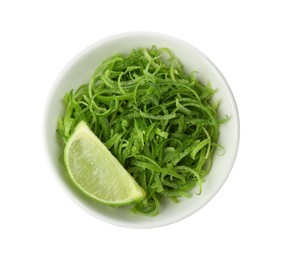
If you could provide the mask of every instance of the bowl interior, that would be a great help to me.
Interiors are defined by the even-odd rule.
[[[61,73],[55,83],[50,93],[47,104],[45,123],[45,138],[49,156],[53,170],[65,189],[78,204],[90,213],[100,219],[113,224],[128,227],[143,228],[160,226],[172,223],[191,215],[207,203],[217,192],[221,188],[229,174],[233,165],[237,153],[239,138],[239,119],[236,104],[230,89],[226,81],[220,72],[212,62],[203,54],[197,49],[185,42],[169,36],[155,33],[150,33],[140,32],[138,33],[128,33],[114,36],[95,43],[87,48],[70,61]],[[56,134],[57,120],[64,112],[62,101],[63,96],[71,89],[75,89],[80,85],[88,82],[95,69],[104,59],[117,53],[128,54],[133,48],[146,47],[150,47],[153,45],[170,48],[181,61],[188,72],[194,71],[198,71],[198,77],[204,84],[209,80],[214,88],[218,90],[214,98],[220,102],[219,114],[223,117],[229,114],[230,120],[226,123],[221,125],[219,143],[223,145],[225,152],[223,156],[215,155],[212,168],[203,185],[203,191],[201,195],[196,195],[197,189],[194,190],[191,198],[187,199],[181,199],[180,203],[174,203],[167,200],[162,202],[161,213],[157,216],[152,218],[133,214],[125,207],[115,208],[98,203],[90,199],[81,193],[73,184],[68,177],[64,167],[60,162],[59,157],[61,156],[63,147],[60,145],[60,141]]]

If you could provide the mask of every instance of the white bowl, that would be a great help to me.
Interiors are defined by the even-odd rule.
[[[58,77],[50,93],[47,103],[45,119],[45,139],[49,158],[51,162],[52,169],[51,170],[71,197],[85,210],[99,219],[116,225],[133,228],[146,228],[162,226],[173,223],[187,217],[194,213],[208,203],[219,190],[225,182],[233,166],[237,153],[239,141],[239,119],[238,112],[235,100],[226,80],[214,64],[202,53],[197,49],[188,43],[176,38],[166,35],[148,32],[131,32],[117,35],[101,40],[86,48],[70,61]],[[196,195],[197,190],[194,190],[192,198],[184,198],[178,203],[174,203],[170,201],[165,201],[162,206],[160,214],[155,217],[147,217],[133,214],[125,207],[115,208],[98,203],[90,199],[81,193],[72,183],[59,159],[63,148],[60,144],[56,134],[57,120],[64,112],[62,101],[64,95],[71,89],[75,89],[82,84],[88,82],[95,69],[104,59],[118,53],[129,53],[132,49],[142,47],[150,47],[153,45],[170,48],[183,64],[186,71],[190,72],[195,70],[199,72],[198,77],[204,83],[210,80],[213,88],[218,89],[215,98],[220,101],[220,105],[219,112],[222,116],[229,115],[231,120],[221,126],[219,143],[223,145],[226,153],[222,156],[215,155],[212,168],[203,185],[203,191],[201,195]]]

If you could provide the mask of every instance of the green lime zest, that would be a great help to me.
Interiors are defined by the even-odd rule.
[[[190,197],[192,188],[198,187],[198,194],[202,193],[202,184],[212,165],[213,157],[215,149],[220,146],[218,142],[220,124],[224,123],[227,119],[220,119],[218,113],[218,103],[212,100],[215,92],[210,83],[205,85],[199,81],[194,71],[188,74],[184,71],[183,66],[175,55],[167,48],[158,48],[154,46],[150,48],[143,48],[135,49],[128,55],[118,54],[105,60],[95,71],[90,81],[65,95],[64,102],[66,109],[65,115],[59,119],[57,131],[66,144],[76,125],[81,121],[85,121],[94,134],[101,140],[121,164],[145,191],[146,197],[133,206],[132,211],[143,215],[156,216],[160,211],[160,201],[166,197],[176,202],[182,197]]]

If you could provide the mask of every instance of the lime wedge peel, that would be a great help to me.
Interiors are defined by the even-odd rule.
[[[64,161],[68,173],[75,185],[84,193],[88,196],[96,200],[109,205],[117,206],[130,204],[141,200],[146,196],[145,192],[106,147],[90,129],[84,121],[81,121],[75,128],[73,133],[70,137],[66,144],[64,152]]]

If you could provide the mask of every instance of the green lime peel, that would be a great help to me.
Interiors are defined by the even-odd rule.
[[[204,85],[196,78],[196,71],[186,75],[178,58],[167,48],[158,48],[153,45],[150,49],[144,48],[136,49],[126,56],[118,54],[105,60],[95,71],[89,83],[81,86],[75,91],[71,91],[65,95],[64,102],[66,109],[65,115],[58,120],[57,132],[66,143],[78,123],[84,120],[95,134],[106,146],[145,191],[147,195],[144,199],[134,205],[132,212],[155,217],[160,211],[160,201],[164,196],[177,203],[180,197],[190,197],[192,189],[197,186],[199,195],[202,191],[202,184],[212,165],[214,152],[217,147],[222,147],[217,143],[220,132],[218,127],[229,118],[220,119],[218,113],[218,102],[210,102],[215,92],[210,83]]]

